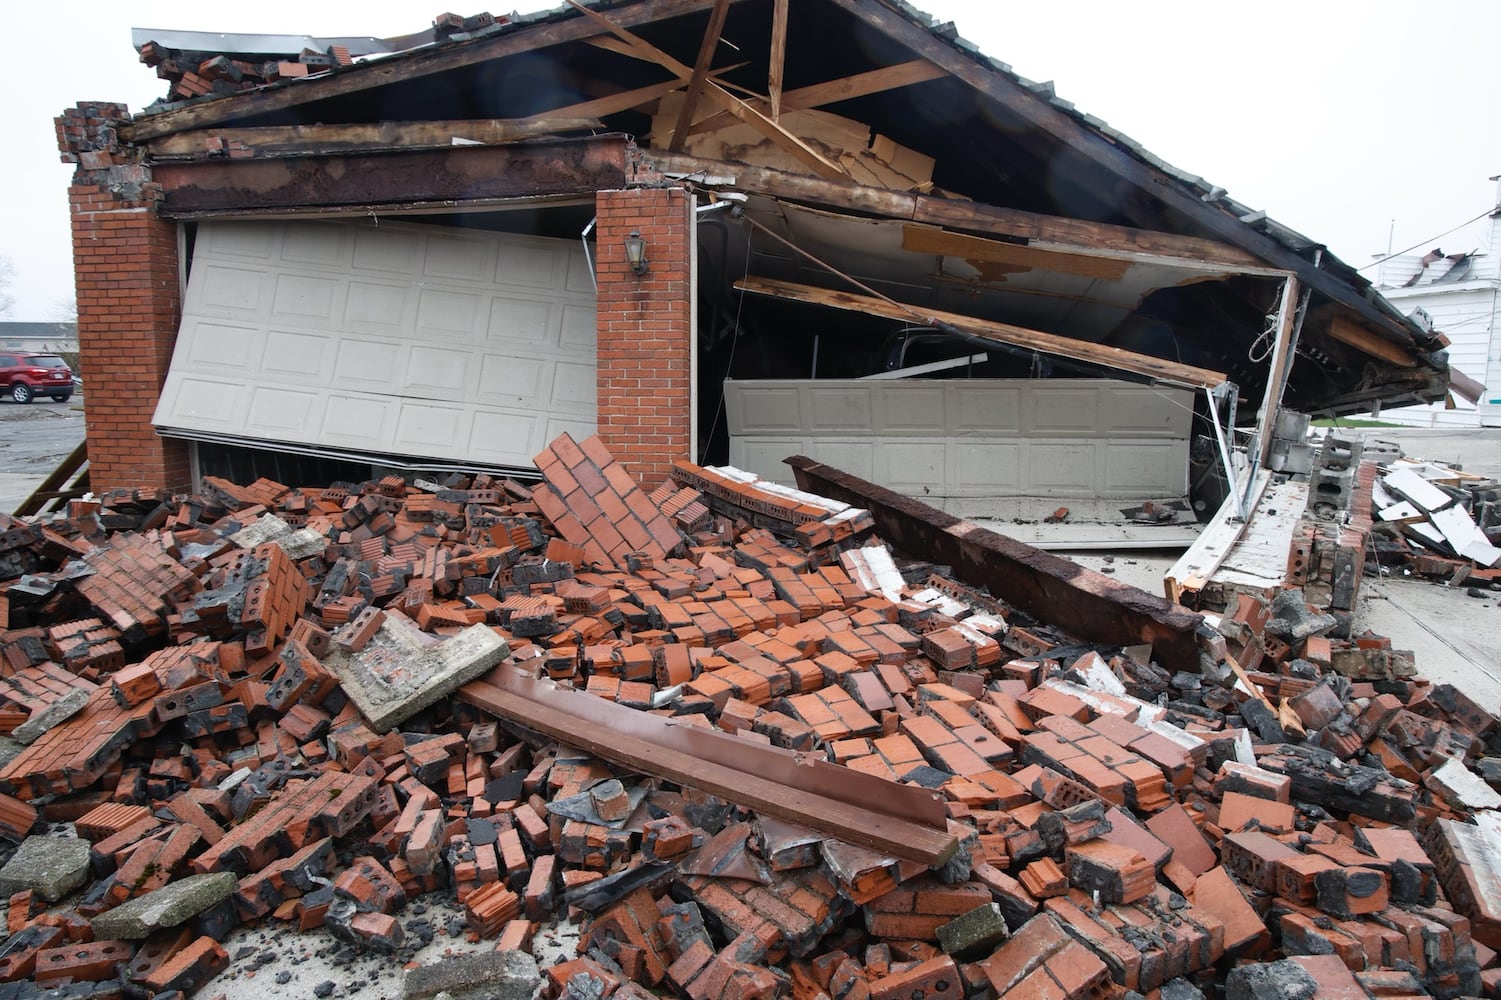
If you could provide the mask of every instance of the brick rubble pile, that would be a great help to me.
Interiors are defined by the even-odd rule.
[[[9,736],[0,770],[0,834],[19,845],[0,872],[8,907],[0,982],[67,988],[71,997],[190,995],[231,964],[224,937],[252,921],[329,930],[400,962],[412,950],[401,917],[417,897],[436,892],[461,904],[471,938],[495,945],[500,976],[569,1000],[679,996],[697,1000],[986,1000],[1000,998],[1498,996],[1501,917],[1498,720],[1456,689],[1417,678],[1411,656],[1372,636],[1335,640],[1336,621],[1289,588],[1268,605],[1247,597],[1202,639],[1201,672],[1168,674],[1142,648],[1095,647],[883,546],[865,512],[680,462],[672,483],[641,490],[597,441],[563,437],[537,459],[546,483],[533,488],[482,476],[419,487],[396,478],[321,490],[207,479],[196,495],[115,491],[49,519],[0,523],[0,732]],[[839,828],[839,816],[884,805],[836,800],[801,825],[742,800],[603,759],[670,718],[672,733],[713,729],[758,752],[773,747],[937,796],[942,858],[870,847],[879,831]],[[556,738],[517,722],[522,682],[641,720],[642,727]],[[525,958],[538,931],[563,919],[581,926],[579,954],[538,970]],[[462,995],[466,964],[408,972],[407,996]]]

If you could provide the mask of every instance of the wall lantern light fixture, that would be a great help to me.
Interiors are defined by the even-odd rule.
[[[627,261],[632,271],[638,275],[643,275],[647,272],[649,263],[646,257],[646,240],[640,235],[639,231],[634,230],[624,239],[624,244]]]

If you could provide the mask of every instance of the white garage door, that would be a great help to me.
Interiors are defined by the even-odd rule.
[[[860,380],[726,381],[730,464],[781,483],[793,480],[784,458],[800,453],[876,483],[949,509],[967,510],[964,499],[1022,497],[1133,500],[1183,497],[1187,489],[1189,438],[1193,400],[1190,392],[1107,380],[1071,379],[1018,380]]]
[[[587,261],[578,242],[388,222],[217,222],[200,225],[174,358],[154,419],[161,434],[266,447],[270,443],[346,456],[391,456],[460,465],[527,467],[547,443],[565,430],[578,438],[594,432],[596,420],[595,296]]]

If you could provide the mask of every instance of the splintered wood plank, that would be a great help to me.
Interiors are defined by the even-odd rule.
[[[725,111],[770,139],[819,175],[830,178],[844,178],[848,176],[843,168],[754,108],[748,102],[737,97],[715,82],[706,80],[704,93]],[[670,55],[601,14],[573,0],[566,0],[570,5],[626,43],[640,59],[658,64],[684,81],[692,80],[693,70]]]
[[[458,690],[458,698],[480,709],[637,772],[697,788],[754,811],[813,829],[830,837],[931,866],[944,864],[957,849],[957,839],[945,829],[898,818],[881,810],[879,802],[866,807],[833,798],[670,746],[665,739],[653,739],[627,731],[626,727],[659,726],[665,731],[667,722],[582,692],[558,690],[546,704],[526,696],[516,685],[498,686],[492,680],[506,681],[495,672]],[[750,761],[760,760],[762,748],[750,743],[734,750]],[[587,718],[559,706],[584,698]],[[906,788],[890,783],[893,794]],[[621,725],[611,725],[609,720],[618,717]],[[851,781],[869,777],[850,774]]]
[[[889,302],[872,296],[823,289],[812,286],[756,277],[736,281],[736,288],[758,294],[904,321],[915,319],[929,325],[945,324],[982,339],[1013,345],[1146,376],[1166,383],[1197,388],[1208,388],[1224,383],[1225,374],[1122,349],[969,316]]]

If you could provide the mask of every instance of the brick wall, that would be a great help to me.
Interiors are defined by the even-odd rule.
[[[71,109],[57,120],[62,160],[79,164],[69,191],[73,240],[81,365],[85,378],[86,426],[92,487],[96,490],[136,486],[186,487],[190,482],[187,444],[159,437],[150,423],[170,362],[180,316],[178,248],[176,225],[156,219],[151,207],[155,195],[146,168],[122,161],[112,140],[113,124],[129,116],[122,106],[90,104]]]
[[[693,390],[694,300],[691,275],[694,262],[692,198],[682,188],[640,188],[596,193],[597,253],[598,434],[612,453],[638,481],[653,486],[666,477],[674,460],[691,457],[694,411]],[[625,261],[624,240],[635,229],[647,243],[648,273],[637,276]]]

